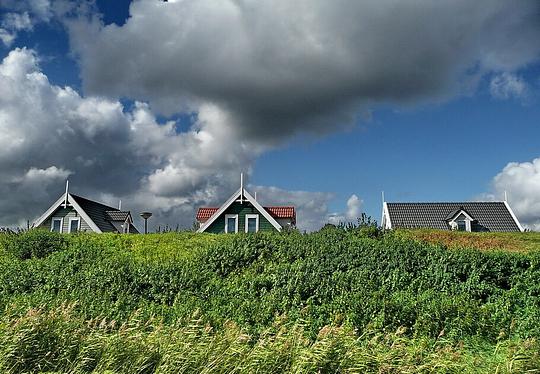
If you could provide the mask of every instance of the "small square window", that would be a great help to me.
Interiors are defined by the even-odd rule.
[[[249,233],[253,233],[258,232],[259,228],[259,215],[257,214],[247,214],[246,216],[245,231]]]
[[[69,223],[69,232],[71,233],[75,233],[79,231],[80,225],[80,219],[78,218],[70,218]]]
[[[228,233],[234,233],[238,232],[238,215],[226,215],[225,218],[225,232]]]
[[[62,221],[64,221],[60,218],[54,218],[52,219],[51,228],[51,232],[56,232],[60,233],[62,230]]]

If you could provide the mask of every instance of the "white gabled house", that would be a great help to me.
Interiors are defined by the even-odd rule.
[[[88,232],[103,233],[107,232],[126,233],[139,233],[133,224],[133,219],[129,211],[125,211],[69,193],[68,188],[68,184],[66,184],[66,192],[55,202],[34,222],[33,227],[39,228],[61,233]]]

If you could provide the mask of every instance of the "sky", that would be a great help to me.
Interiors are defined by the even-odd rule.
[[[239,186],[239,173],[244,172],[250,189],[264,205],[295,204],[300,230],[316,230],[326,223],[352,222],[363,213],[380,220],[383,190],[387,201],[443,201],[502,200],[506,190],[512,208],[526,228],[540,230],[540,3],[536,0],[513,2],[502,0],[453,1],[341,0],[271,0],[169,0],[73,1],[63,0],[0,0],[0,193],[0,226],[18,226],[36,218],[63,193],[67,178],[72,192],[116,206],[120,199],[125,210],[154,212],[149,226],[192,227],[197,207],[221,205]]]

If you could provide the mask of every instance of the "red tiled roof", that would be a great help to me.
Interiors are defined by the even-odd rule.
[[[207,221],[215,212],[219,210],[219,208],[209,207],[201,207],[203,208],[199,208],[196,216],[196,220],[203,223]]]
[[[273,207],[264,207],[264,209],[268,211],[273,218],[290,218],[294,221],[296,221],[296,217],[295,208],[292,206],[275,206]]]
[[[265,210],[270,213],[271,216],[278,219],[283,218],[291,218],[295,223],[296,219],[296,215],[295,208],[291,206],[274,206],[272,207],[264,207]],[[196,217],[197,221],[203,223],[207,221],[211,216],[219,210],[219,208],[211,207],[202,207],[198,209]]]

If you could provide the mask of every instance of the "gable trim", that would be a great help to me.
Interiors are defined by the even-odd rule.
[[[249,194],[245,189],[238,189],[196,232],[200,233],[204,232],[218,217],[224,213],[226,209],[232,205],[239,197],[244,198],[254,206],[258,211],[261,214],[269,221],[276,230],[281,231],[282,229],[281,225]]]
[[[383,229],[392,229],[392,225],[390,216],[388,208],[387,202],[384,202],[383,205],[383,216],[382,220],[384,223],[384,225],[382,221],[381,223],[383,225]]]
[[[504,201],[504,203],[506,207],[511,215],[516,224],[521,232],[525,231],[524,230],[524,229],[521,225],[513,211],[507,201]]]
[[[36,227],[40,226],[46,219],[50,217],[59,206],[64,202],[65,198],[65,194],[63,194],[58,200],[49,207],[49,209],[34,222],[33,226]]]
[[[99,228],[80,206],[68,192],[67,197],[68,203],[72,205],[72,206],[79,215],[88,225],[94,232],[99,233],[103,233]],[[66,193],[64,193],[46,212],[35,221],[34,227],[39,227],[46,220],[62,205],[63,205],[66,199]]]
[[[72,194],[68,194],[68,201],[75,209],[84,220],[90,227],[94,232],[98,233],[102,233],[102,231],[86,213],[75,200],[71,195]]]
[[[458,217],[462,214],[463,214],[467,217],[465,218],[470,221],[474,221],[474,218],[463,208],[458,209],[455,214],[449,219],[446,220],[449,222],[455,222]]]

